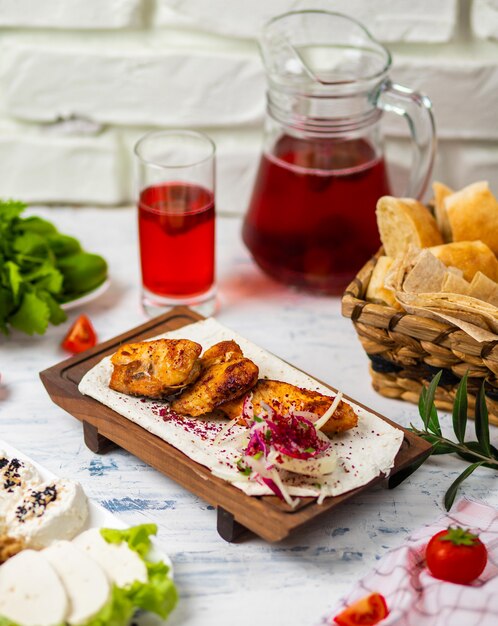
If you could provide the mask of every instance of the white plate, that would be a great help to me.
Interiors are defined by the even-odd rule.
[[[96,299],[105,293],[108,289],[111,283],[110,279],[108,277],[102,284],[92,291],[80,297],[65,303],[61,304],[61,308],[65,311],[68,311],[77,308],[86,304]]]
[[[89,514],[85,527],[80,532],[92,528],[107,528],[124,529],[129,526],[102,506],[88,498]],[[33,464],[39,472],[44,482],[58,477],[57,476],[39,464],[4,441],[0,439],[0,451],[4,452],[11,457],[15,457]],[[154,560],[160,560],[170,567],[170,576],[173,577],[173,569],[171,560],[159,550],[153,536],[152,538],[153,546],[150,557]],[[153,616],[147,618],[148,624]],[[141,621],[133,620],[141,625]]]

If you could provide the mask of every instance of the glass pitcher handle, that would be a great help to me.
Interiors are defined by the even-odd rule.
[[[431,174],[435,156],[436,144],[435,124],[432,109],[432,104],[428,97],[408,88],[387,81],[382,85],[378,94],[377,107],[385,111],[394,113],[405,118],[408,124],[413,142],[413,152],[411,173],[406,194],[409,197],[420,199],[426,190]]]

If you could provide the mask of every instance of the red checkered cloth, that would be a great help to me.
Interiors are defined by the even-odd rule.
[[[348,596],[343,599],[332,615],[336,615],[347,606],[372,592],[379,592],[385,597],[390,613],[386,619],[379,623],[384,626],[498,626],[498,511],[488,505],[461,499],[450,514],[443,516],[436,522],[417,531],[401,546],[387,553],[378,563],[376,568],[360,580]],[[438,580],[431,575],[425,566],[424,559],[425,548],[432,535],[450,525],[458,525],[478,533],[488,552],[488,563],[482,575],[470,585],[455,584]]]

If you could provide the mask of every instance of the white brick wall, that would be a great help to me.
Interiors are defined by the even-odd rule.
[[[155,22],[156,26],[167,26],[182,23],[204,30],[229,36],[257,38],[263,24],[274,16],[293,10],[317,9],[318,8],[347,14],[366,24],[374,36],[387,42],[401,41],[414,42],[442,42],[449,41],[454,33],[457,16],[458,0],[354,0],[250,0],[161,0],[157,0],[156,5]]]
[[[44,27],[62,29],[66,28],[87,29],[106,29],[134,27],[142,25],[142,16],[144,11],[141,0],[14,0],[0,0],[0,26],[11,27],[31,28]]]
[[[196,126],[212,135],[218,146],[218,207],[225,211],[244,212],[257,166],[264,106],[265,77],[255,40],[263,22],[274,13],[303,8],[324,8],[346,12],[364,22],[376,36],[388,43],[394,58],[392,76],[395,81],[426,92],[434,103],[440,146],[435,175],[454,187],[487,177],[498,193],[498,0],[374,0],[254,0],[249,4],[242,0],[46,0],[0,0],[0,117],[0,196],[14,196],[37,202],[119,204],[132,200],[132,145],[138,136],[153,127]],[[407,167],[410,153],[405,122],[386,115],[384,124],[397,165]],[[88,124],[62,124],[54,122],[74,117],[88,120]]]
[[[5,39],[0,49],[0,78],[6,110],[13,117],[31,121],[51,121],[70,116],[83,116],[99,122],[124,125],[145,124],[171,126],[236,126],[261,120],[264,108],[264,75],[256,51],[240,49],[234,44],[228,49],[209,38],[191,36],[188,47],[183,40],[172,46],[167,38],[153,38],[148,32],[122,34],[117,46],[115,33],[88,41],[82,35],[73,35],[70,40],[14,36]]]
[[[478,37],[483,38],[498,39],[498,0],[474,0],[472,7],[472,19],[473,29]]]

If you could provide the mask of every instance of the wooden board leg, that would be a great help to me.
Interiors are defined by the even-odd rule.
[[[233,515],[221,507],[217,507],[217,530],[220,536],[227,542],[234,542],[244,533],[249,531],[246,528],[235,520]]]
[[[97,428],[91,424],[83,420],[83,430],[85,445],[93,452],[99,454],[104,454],[112,449],[117,447],[116,444],[99,433]]]

